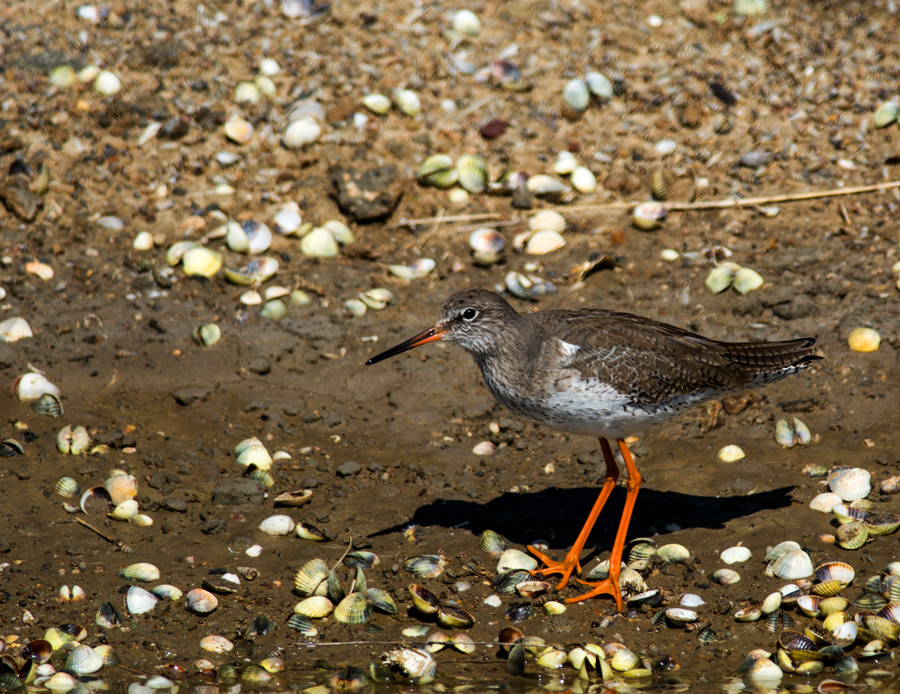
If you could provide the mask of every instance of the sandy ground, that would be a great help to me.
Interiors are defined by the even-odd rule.
[[[525,422],[494,403],[469,356],[453,345],[434,344],[370,368],[369,357],[433,324],[444,299],[458,288],[502,286],[506,273],[525,269],[555,284],[559,292],[536,303],[510,298],[519,311],[594,306],[635,312],[726,340],[817,338],[828,359],[734,407],[707,406],[646,433],[632,447],[645,480],[628,537],[684,545],[691,558],[682,564],[650,563],[643,580],[675,601],[684,592],[700,594],[712,638],[653,619],[659,607],[634,607],[617,616],[610,600],[598,599],[516,625],[526,634],[560,645],[621,642],[659,666],[653,681],[719,690],[737,677],[744,656],[757,647],[775,653],[778,637],[763,622],[737,623],[734,613],[763,599],[788,581],[765,575],[767,548],[786,539],[798,542],[817,565],[834,559],[853,565],[857,579],[843,592],[851,601],[898,556],[898,534],[879,537],[854,552],[827,542],[837,523],[808,505],[823,485],[806,468],[862,467],[872,474],[874,513],[900,514],[900,497],[879,493],[880,482],[900,473],[898,426],[897,195],[886,192],[737,209],[674,212],[653,232],[634,229],[627,210],[594,210],[589,205],[650,198],[651,175],[661,169],[676,201],[789,194],[896,180],[899,127],[873,129],[873,113],[896,90],[898,13],[884,3],[778,3],[762,17],[738,18],[727,3],[478,2],[483,31],[470,39],[446,34],[455,5],[337,5],[322,19],[284,18],[279,3],[111,3],[99,24],[78,18],[78,3],[37,1],[4,11],[0,28],[1,317],[22,316],[35,337],[0,346],[0,438],[18,440],[25,455],[0,460],[0,632],[13,656],[52,625],[82,624],[88,644],[111,643],[121,663],[95,676],[122,683],[183,669],[198,681],[199,659],[242,667],[276,654],[288,664],[270,685],[300,689],[330,680],[330,668],[367,667],[404,640],[401,629],[428,621],[413,611],[406,586],[416,581],[475,616],[468,634],[476,643],[495,643],[517,594],[489,607],[497,561],[478,547],[481,532],[495,530],[520,549],[540,538],[560,557],[580,529],[604,473],[598,443]],[[566,247],[539,258],[509,251],[498,266],[475,267],[468,245],[470,230],[493,223],[511,241],[533,213],[513,208],[509,197],[475,194],[461,204],[415,182],[417,167],[432,153],[480,153],[496,175],[508,158],[514,169],[545,174],[564,148],[597,174],[598,190],[556,207],[567,218]],[[268,252],[281,266],[264,286],[303,287],[313,300],[275,322],[239,300],[246,288],[169,269],[165,251],[178,240],[204,241],[221,223],[215,213],[268,223],[291,200],[311,223],[346,220],[357,238],[335,258],[307,258],[297,238],[276,235]],[[318,637],[306,638],[289,628],[294,573],[310,558],[337,563],[350,545],[379,555],[366,581],[395,596],[401,618],[378,613],[363,627],[316,619]],[[204,618],[166,600],[146,615],[127,615],[120,569],[138,560],[158,566],[161,579],[187,592],[224,570],[257,569]],[[96,487],[118,468],[137,478],[139,510],[155,521],[148,527],[67,512],[54,488],[62,475]],[[381,220],[359,225],[339,211],[330,179],[335,165],[358,171],[394,164],[397,208]],[[570,666],[551,676],[530,663],[523,678],[508,675],[502,651],[487,644],[469,655],[445,650],[437,654],[438,683],[493,682],[514,691],[576,674]],[[233,447],[251,436],[291,456],[274,463],[272,488],[241,488]],[[564,118],[561,88],[588,68],[605,72],[621,88],[607,104],[593,102],[579,118]],[[290,105],[298,96],[318,101],[324,114],[320,140],[298,151],[280,144]],[[63,417],[40,416],[16,397],[12,384],[32,365],[62,391]],[[706,289],[712,251],[759,272],[766,284],[748,295]],[[121,78],[121,92],[104,98],[87,85],[53,88],[47,73],[63,64],[108,68]],[[415,89],[424,109],[418,117],[366,113],[360,98],[399,87]],[[897,641],[864,658],[862,638],[849,652],[860,664],[857,685],[888,686]],[[255,77],[264,56],[278,61],[274,96],[252,105],[234,103],[235,85]],[[624,495],[618,488],[590,538],[586,568],[608,555]],[[257,526],[278,512],[324,529],[325,542],[264,535]],[[503,55],[521,67],[530,91],[509,91],[475,73]],[[733,586],[712,581],[722,551],[740,543],[753,551]],[[57,452],[57,432],[68,424],[85,426],[98,449],[81,457]],[[798,416],[814,435],[811,445],[783,448],[774,439],[775,421]],[[344,302],[373,287],[389,288],[394,297],[384,310],[349,316]],[[438,578],[414,578],[400,567],[408,557],[443,554],[448,564]],[[875,353],[850,352],[847,335],[862,325],[877,329],[883,341]],[[386,268],[431,257],[436,269],[422,280],[401,280]],[[247,145],[227,141],[222,124],[237,113],[257,129]],[[275,509],[277,493],[313,488],[312,500],[300,509]],[[209,321],[219,324],[223,339],[209,348],[195,343],[191,331]],[[121,627],[98,627],[94,614],[107,601],[123,612]],[[836,675],[831,662],[820,676],[785,675],[783,685],[815,685]],[[494,214],[485,221],[402,224],[405,219]],[[223,654],[201,650],[200,638],[225,635],[237,648]],[[599,252],[616,264],[580,279],[577,269]],[[207,240],[233,268],[248,262],[218,239]],[[739,444],[747,457],[729,465],[716,458],[723,445]],[[508,124],[502,136],[487,141],[479,131],[492,118]],[[85,602],[58,601],[63,585],[84,588]],[[134,552],[129,555],[74,520],[78,517]],[[270,634],[247,637],[258,616],[271,620]],[[141,230],[157,240],[150,251],[131,248]],[[472,453],[482,440],[499,445],[493,456]],[[796,628],[822,624],[791,609]],[[655,145],[673,139],[676,152],[662,157]],[[51,267],[53,278],[41,279],[31,261]],[[163,124],[156,137],[140,140],[151,123]],[[676,262],[661,259],[663,248],[683,254]],[[237,154],[236,164],[220,164],[221,152]],[[369,114],[360,130],[352,114]]]

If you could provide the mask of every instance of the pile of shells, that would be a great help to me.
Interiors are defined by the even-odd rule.
[[[731,262],[726,261],[711,270],[706,279],[705,284],[713,294],[719,294],[732,286],[739,294],[746,294],[763,286],[765,280],[755,271]]]
[[[56,418],[63,416],[64,412],[61,400],[62,396],[60,388],[52,383],[45,374],[31,366],[31,371],[18,377],[13,386],[13,391],[20,402],[28,402],[33,410],[38,414]]]
[[[55,492],[64,499],[63,506],[67,513],[102,514],[113,520],[128,522],[139,527],[148,527],[153,525],[153,518],[140,512],[139,503],[136,498],[138,489],[137,481],[134,476],[121,469],[113,469],[102,486],[96,486],[83,490],[77,480],[70,476],[63,476],[56,482]],[[77,454],[86,450],[91,441],[83,427],[66,427],[59,433],[58,444],[61,450],[63,446],[68,448],[67,452]]]
[[[276,482],[272,472],[273,465],[278,462],[291,459],[290,454],[285,451],[277,451],[274,455],[270,453],[262,442],[257,437],[251,437],[238,443],[233,450],[236,464],[243,469],[243,475],[257,481],[269,490]],[[288,534],[286,533],[272,533],[276,534]]]

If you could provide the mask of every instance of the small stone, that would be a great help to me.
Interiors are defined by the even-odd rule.
[[[185,513],[188,509],[188,505],[186,501],[182,499],[170,498],[166,498],[162,500],[162,507],[167,510],[179,513]]]
[[[360,473],[362,469],[361,465],[354,461],[349,461],[337,467],[336,474],[340,477],[345,477],[343,478],[354,476]]]
[[[364,170],[336,166],[331,169],[331,182],[334,190],[333,194],[342,213],[356,222],[373,222],[389,216],[397,206],[402,196],[403,190],[402,183],[399,179],[397,167],[391,165]]]
[[[219,481],[213,489],[212,494],[212,504],[222,506],[261,505],[265,502],[266,490],[260,482],[250,478],[227,478]]]

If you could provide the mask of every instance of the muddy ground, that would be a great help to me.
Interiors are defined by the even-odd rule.
[[[896,180],[899,127],[872,128],[877,105],[896,94],[898,16],[892,2],[778,3],[760,17],[737,17],[729,3],[686,0],[681,3],[482,2],[472,6],[484,24],[479,37],[448,36],[452,3],[337,4],[322,18],[286,18],[278,3],[112,2],[98,24],[78,18],[78,3],[38,1],[3,10],[0,31],[0,147],[5,205],[0,205],[0,319],[20,315],[32,325],[35,337],[0,346],[0,438],[19,440],[25,455],[0,460],[0,631],[11,653],[55,624],[82,623],[90,645],[113,644],[121,664],[98,675],[119,682],[137,681],[175,663],[194,676],[198,659],[246,665],[280,653],[289,665],[272,686],[303,688],[329,680],[328,667],[367,666],[404,639],[400,629],[425,620],[411,612],[407,584],[418,582],[473,613],[475,642],[494,642],[517,595],[488,607],[496,560],[479,549],[479,534],[494,529],[518,547],[542,538],[556,557],[565,553],[593,502],[603,470],[598,443],[525,422],[494,403],[470,358],[459,348],[438,343],[369,368],[367,358],[433,324],[445,297],[463,287],[493,288],[527,265],[559,289],[536,304],[511,298],[518,311],[593,306],[630,311],[729,340],[817,337],[828,360],[760,392],[742,408],[703,408],[649,431],[632,445],[644,482],[628,537],[685,545],[692,556],[686,564],[654,565],[643,573],[650,588],[700,594],[715,641],[652,621],[656,607],[615,614],[610,600],[598,599],[518,624],[526,634],[560,644],[620,642],[656,661],[667,655],[677,668],[656,675],[718,690],[738,676],[741,660],[755,647],[774,652],[778,638],[763,623],[736,623],[733,615],[786,583],[765,575],[765,549],[781,540],[799,541],[816,563],[848,561],[858,572],[848,597],[900,556],[896,533],[851,552],[823,541],[836,522],[808,506],[823,484],[803,472],[807,466],[853,466],[872,472],[875,511],[900,514],[900,497],[879,493],[879,482],[900,473],[896,191],[734,209],[674,212],[653,232],[634,229],[628,211],[592,209],[587,205],[648,199],[651,175],[661,168],[677,201],[780,195]],[[404,225],[404,220],[487,213],[510,241],[530,216],[508,197],[475,194],[462,204],[415,182],[415,170],[430,153],[481,153],[496,174],[507,156],[515,169],[544,173],[562,149],[572,149],[600,180],[597,191],[556,207],[568,219],[565,248],[536,258],[511,251],[492,268],[474,267],[466,239],[482,220]],[[238,300],[246,288],[169,270],[165,252],[176,240],[202,240],[221,223],[213,212],[269,223],[287,200],[299,203],[305,221],[345,220],[357,238],[337,258],[309,259],[297,239],[277,235],[268,253],[281,267],[265,286],[303,287],[313,301],[271,321]],[[295,571],[313,557],[336,563],[351,544],[380,556],[367,582],[396,596],[402,619],[377,614],[363,627],[316,619],[319,636],[306,639],[287,627]],[[146,615],[127,616],[119,570],[135,561],[154,563],[161,579],[188,592],[215,570],[251,566],[260,572],[203,619],[168,601]],[[154,518],[152,527],[79,516],[135,553],[127,554],[74,520],[53,487],[66,474],[86,488],[102,484],[113,468],[135,475],[141,512]],[[330,178],[335,164],[360,171],[395,164],[397,206],[381,220],[357,224],[338,209]],[[438,652],[438,683],[489,682],[517,690],[535,684],[537,665],[512,678],[494,645],[467,654]],[[290,457],[273,466],[274,487],[222,505],[220,493],[242,477],[232,449],[251,435]],[[571,120],[562,115],[562,85],[590,68],[606,72],[618,86],[616,96]],[[322,139],[297,152],[279,144],[289,103],[300,96],[317,100],[325,111]],[[422,96],[422,116],[372,115],[360,131],[351,121],[365,93],[409,86]],[[766,279],[758,291],[710,293],[708,250],[718,247]],[[40,416],[13,394],[13,383],[31,364],[62,390],[63,417]],[[88,85],[53,88],[47,73],[63,64],[109,68],[123,81],[120,93],[102,98]],[[465,72],[464,61],[481,70],[511,45],[531,90],[515,92]],[[274,96],[255,105],[235,104],[235,85],[253,79],[263,56],[278,61]],[[264,535],[259,522],[281,511],[326,530],[325,543]],[[590,539],[586,567],[608,554],[625,494],[620,486]],[[720,552],[740,542],[754,553],[732,586],[711,582]],[[78,458],[57,452],[56,433],[66,424],[85,426],[100,449]],[[388,287],[395,297],[385,309],[351,318],[343,302],[372,287]],[[774,441],[775,420],[797,416],[810,427],[813,444],[786,449]],[[882,686],[895,667],[890,642],[879,659],[859,659],[858,685]],[[442,553],[449,563],[439,578],[415,579],[399,567],[409,556]],[[877,329],[883,340],[875,353],[850,352],[847,335],[860,325]],[[435,272],[411,282],[391,276],[387,265],[434,258]],[[226,141],[222,123],[240,113],[257,128],[245,146]],[[277,493],[313,488],[312,501],[298,510],[274,508]],[[121,628],[100,628],[93,615],[108,600],[126,615]],[[194,328],[217,321],[223,339],[208,348],[191,339]],[[198,641],[217,633],[238,644],[228,655],[205,652]],[[576,269],[598,251],[616,262],[579,280]],[[729,465],[716,457],[724,444],[740,445],[747,458]],[[490,118],[506,121],[506,132],[488,141],[479,130]],[[274,625],[269,635],[243,638],[260,614]],[[59,602],[63,585],[83,587],[86,602]],[[150,231],[158,245],[144,252],[131,248],[140,231]],[[832,672],[813,677],[785,676],[784,685],[815,685]],[[212,238],[230,268],[247,262]],[[492,457],[472,453],[484,439],[500,445]],[[29,272],[31,260],[53,268],[50,280]],[[165,124],[156,137],[138,142],[150,123]],[[655,144],[674,139],[675,153],[662,157]],[[685,254],[674,263],[659,258],[666,247]],[[239,157],[225,167],[215,157],[225,150]],[[40,184],[41,163],[50,168],[49,188]],[[799,627],[816,622],[792,611]]]

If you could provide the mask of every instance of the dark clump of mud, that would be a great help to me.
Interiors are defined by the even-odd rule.
[[[82,625],[87,646],[111,645],[118,663],[69,685],[90,688],[94,677],[120,684],[187,675],[192,685],[342,688],[386,654],[429,638],[403,632],[415,624],[472,637],[473,653],[445,648],[435,654],[437,686],[473,683],[583,691],[604,681],[602,667],[545,669],[519,650],[511,663],[497,642],[511,607],[532,604],[534,616],[514,626],[554,646],[625,644],[651,674],[632,680],[606,672],[605,686],[739,687],[743,658],[756,648],[775,654],[781,632],[816,628],[823,636],[780,664],[796,671],[807,650],[824,664],[785,674],[780,686],[815,687],[830,677],[861,687],[896,687],[897,622],[865,615],[897,601],[898,534],[874,535],[857,550],[837,546],[835,517],[810,508],[832,467],[863,468],[871,474],[868,518],[900,515],[895,476],[900,475],[896,189],[809,200],[674,211],[654,230],[637,230],[625,202],[661,197],[680,203],[774,196],[876,184],[896,179],[900,130],[881,103],[896,94],[898,16],[892,3],[776,3],[761,15],[739,16],[729,2],[690,0],[671,5],[524,1],[475,5],[482,27],[477,36],[452,32],[453,5],[403,2],[369,6],[283,2],[197,4],[180,1],[97,5],[20,3],[0,24],[0,319],[24,317],[35,335],[0,345],[0,519],[0,690],[36,681],[24,660],[51,626]],[[634,586],[661,592],[617,614],[610,600],[594,599],[551,616],[540,598],[496,594],[497,560],[479,546],[485,530],[501,534],[517,549],[541,540],[560,559],[581,528],[604,474],[599,443],[524,422],[494,402],[465,352],[440,342],[368,368],[366,359],[434,324],[445,297],[465,287],[529,289],[516,271],[554,286],[536,303],[507,295],[519,311],[596,306],[628,311],[732,341],[817,336],[827,360],[768,388],[704,406],[648,432],[631,444],[644,479],[628,538],[686,548],[687,556],[671,564],[643,544]],[[273,222],[287,202],[313,227],[340,220],[338,257],[311,257],[298,237],[277,234],[263,255],[277,261],[278,272],[255,289],[285,288],[280,303],[249,304],[239,275],[188,276],[170,249],[186,239],[219,252],[231,271],[249,263],[217,233],[227,220]],[[854,567],[846,619],[861,612],[859,637],[847,644],[791,603],[756,621],[736,620],[792,581],[767,575],[766,551],[788,539],[797,542],[816,567],[836,560]],[[566,150],[597,176],[597,190],[548,203],[524,188],[465,196],[418,184],[415,175],[426,156],[480,154],[494,182],[503,173],[552,174],[558,152]],[[367,587],[386,591],[399,607],[396,618],[376,609],[364,624],[342,624],[331,614],[297,630],[295,574],[320,557],[348,594],[361,577],[340,561],[350,549],[375,553],[380,562],[362,572]],[[115,470],[135,477],[142,524],[108,518],[105,497],[58,494],[59,478],[71,477],[82,492],[103,485]],[[513,249],[534,210],[548,207],[566,217],[565,246],[540,257]],[[172,584],[185,595],[130,614],[122,569],[141,561],[161,574],[144,587]],[[59,388],[63,414],[54,418],[19,400],[13,383],[33,366]],[[469,629],[444,628],[415,609],[408,587],[414,582],[475,618]],[[625,494],[620,482],[587,545],[585,572],[608,557]],[[765,282],[753,291],[712,293],[706,283],[713,268],[752,268]],[[608,76],[611,94],[579,112],[566,84],[592,70]],[[366,110],[365,94],[417,93],[421,115]],[[506,236],[504,256],[473,259],[468,235],[486,225]],[[278,513],[309,525],[322,541],[264,534],[259,524]],[[269,472],[239,466],[235,446],[255,436],[275,459]],[[796,418],[812,432],[809,444],[784,447],[775,440],[776,422]],[[92,443],[80,456],[58,451],[57,434],[66,425],[85,427]],[[660,613],[689,592],[701,597],[696,620],[680,626]],[[188,590],[214,588],[219,606],[207,615],[186,609]],[[82,70],[93,66],[113,72],[122,89],[102,96]],[[437,554],[445,564],[437,577],[411,575],[404,561]],[[311,143],[291,149],[285,128],[303,115],[312,118]],[[878,331],[878,351],[851,352],[847,337],[860,326]],[[435,269],[414,280],[390,267],[432,258]],[[752,551],[750,560],[726,567],[719,554],[738,544]],[[275,507],[278,494],[313,490],[304,506]],[[204,346],[193,333],[211,322],[222,338]],[[201,638],[225,636],[232,651],[204,650]],[[254,666],[268,658],[284,660],[271,679]],[[746,456],[722,463],[717,452],[734,443]],[[236,100],[260,74],[255,103]],[[49,664],[59,671],[71,646],[57,647]],[[576,582],[549,597],[570,598],[582,590]],[[83,589],[84,600],[64,599],[63,587]],[[795,580],[805,594],[815,578]]]

